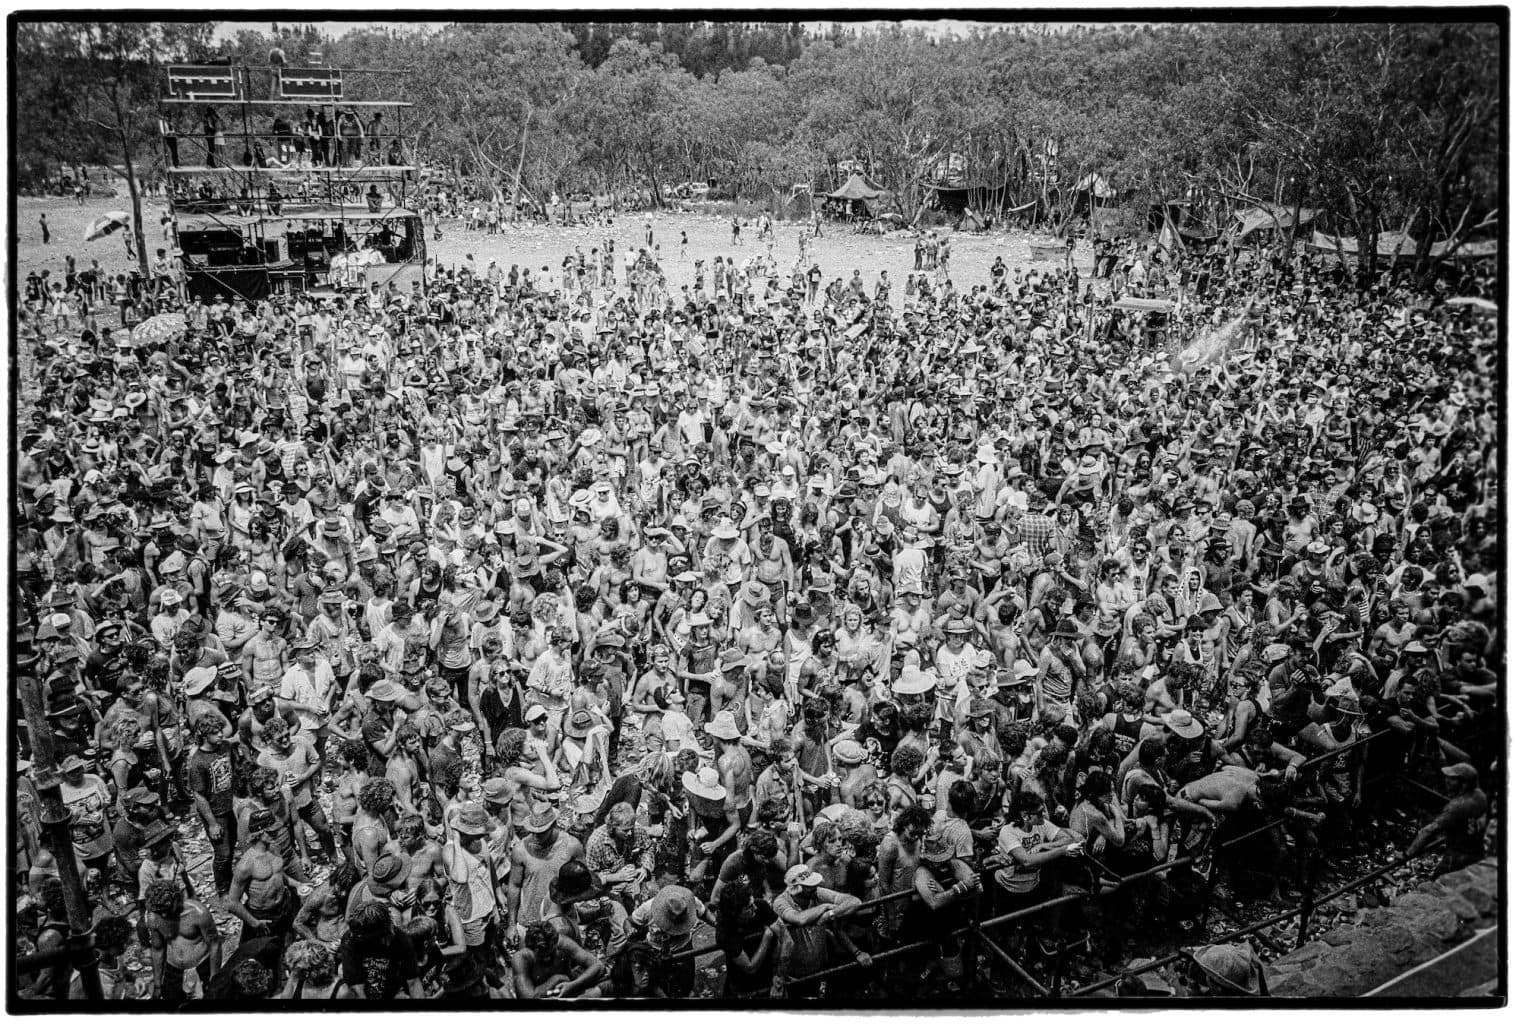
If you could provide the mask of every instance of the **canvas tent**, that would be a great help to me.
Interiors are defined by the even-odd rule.
[[[1455,248],[1448,239],[1431,244],[1430,253],[1432,258],[1474,259],[1496,256],[1498,248],[1497,241],[1469,241]],[[1377,235],[1377,252],[1379,256],[1412,259],[1417,256],[1419,241],[1405,232],[1389,231]],[[1351,237],[1335,237],[1315,230],[1311,243],[1314,249],[1329,253],[1343,252],[1347,256],[1359,255],[1359,240]]]
[[[1239,221],[1238,234],[1240,238],[1262,230],[1290,230],[1294,223],[1295,208],[1281,206],[1274,204],[1264,204],[1264,207],[1254,207],[1236,212],[1235,217]],[[1300,227],[1310,224],[1322,211],[1310,208],[1303,208],[1296,211],[1296,223]]]
[[[1102,200],[1114,199],[1118,196],[1117,192],[1104,177],[1095,173],[1089,173],[1079,180],[1076,191],[1089,192],[1095,199]]]
[[[871,188],[859,174],[851,174],[848,180],[837,190],[829,194],[829,198],[853,201],[859,201],[876,199],[883,194],[882,190]]]
[[[887,194],[882,190],[871,187],[860,174],[851,174],[842,187],[826,196],[837,211],[848,217],[869,217],[875,215],[871,204]]]

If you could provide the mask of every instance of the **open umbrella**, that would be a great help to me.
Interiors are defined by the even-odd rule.
[[[188,328],[184,314],[179,312],[166,312],[148,318],[134,328],[131,335],[133,343],[141,347],[156,344],[183,335]]]
[[[126,226],[130,221],[130,215],[123,211],[109,211],[101,216],[94,219],[87,225],[84,235],[84,241],[92,241],[110,234]]]

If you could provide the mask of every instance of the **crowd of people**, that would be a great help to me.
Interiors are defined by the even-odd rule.
[[[32,288],[17,319],[41,397],[19,416],[13,595],[17,685],[41,693],[72,842],[55,845],[36,791],[38,738],[22,725],[16,825],[19,953],[58,951],[70,933],[59,861],[72,857],[85,881],[105,995],[182,1005],[194,1000],[691,997],[699,960],[721,966],[715,996],[935,1000],[1013,991],[1016,979],[966,941],[965,924],[1083,892],[1092,902],[1029,913],[995,934],[1033,968],[1082,947],[1115,964],[1194,921],[1206,890],[1302,890],[1314,861],[1364,845],[1405,800],[1389,777],[1411,769],[1443,774],[1450,799],[1412,841],[1444,870],[1484,856],[1501,765],[1496,324],[1437,284],[1424,291],[1390,277],[1368,289],[1302,254],[1165,253],[1129,240],[1103,268],[994,266],[990,284],[956,290],[943,242],[898,295],[884,274],[820,288],[803,261],[793,274],[674,269],[681,290],[635,287],[658,251],[553,275],[446,270],[422,290],[194,302],[186,335],[139,348],[123,326],[60,323]],[[1197,992],[1260,994],[1261,967],[1247,943],[1195,950]],[[80,998],[82,979],[58,957],[18,980],[30,999]],[[1177,363],[1176,345],[1215,332],[1223,339],[1197,366]],[[1123,296],[1173,299],[1170,317],[1114,308]],[[1173,860],[1181,865],[1126,885],[1117,880]],[[210,881],[184,848],[209,846]]]

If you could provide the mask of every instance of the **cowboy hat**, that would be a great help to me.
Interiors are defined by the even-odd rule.
[[[372,701],[379,701],[389,703],[393,703],[399,700],[403,694],[401,688],[389,680],[380,680],[368,690],[365,696]]]
[[[471,801],[461,805],[453,824],[454,830],[461,834],[469,836],[484,836],[489,830],[489,816],[481,804]]]
[[[596,726],[596,720],[589,710],[583,708],[576,711],[564,724],[564,735],[576,739],[583,739]]]
[[[409,856],[403,853],[385,853],[378,858],[371,867],[369,875],[370,881],[386,889],[398,889],[404,886],[410,875],[411,866]]]
[[[139,843],[139,848],[150,848],[165,840],[174,838],[177,834],[176,828],[167,821],[159,821],[148,828]]]
[[[660,890],[650,903],[650,925],[663,933],[672,936],[688,936],[695,928],[696,914],[694,909],[695,897],[688,888],[676,885],[669,885]]]

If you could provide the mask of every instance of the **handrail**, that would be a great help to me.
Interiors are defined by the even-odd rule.
[[[1094,898],[1103,899],[1124,886],[1196,862],[1197,856],[1189,855],[1139,871],[1107,884],[1095,892],[1080,892],[1051,898],[1040,903],[985,920],[964,925],[941,937],[900,946],[871,956],[873,962],[893,958],[940,941],[994,928],[1061,906]],[[1214,941],[1227,941],[1308,912],[1406,863],[1409,858],[1402,858],[1320,898],[1232,932]],[[1394,732],[1390,727],[1307,759],[1300,767],[1305,769]],[[1077,991],[1073,995],[1097,990],[1132,973],[1138,973],[1174,962],[1187,954],[1176,953]],[[1213,847],[1214,852],[1231,847],[1284,824],[1289,819],[1284,815]],[[784,984],[806,983],[858,968],[857,964],[845,963],[788,980]],[[854,912],[914,895],[916,890],[910,888],[865,902]],[[714,947],[677,954],[677,958],[702,955],[718,950]],[[1006,962],[1013,959],[994,942],[987,942]],[[755,991],[744,995],[764,994]]]
[[[981,927],[995,927],[1038,911],[1047,909],[1088,898],[1091,894],[1082,893],[1052,898],[1042,903],[983,922]],[[1110,890],[1193,863],[1197,858],[1192,855],[1167,861],[1113,881],[1109,886]],[[1337,757],[1348,751],[1394,731],[1390,727],[1360,738],[1332,751],[1325,752],[1304,761],[1303,768]],[[916,891],[910,887],[864,901],[850,913],[851,917],[862,911],[914,896]],[[1224,849],[1280,826],[1288,819],[1283,816],[1218,845],[1215,850]],[[671,957],[672,962],[706,955],[720,951],[721,947],[714,943],[708,946],[682,951]],[[982,871],[983,877],[995,874],[993,869]],[[756,932],[748,938],[757,938],[762,932]]]
[[[1253,933],[1327,904],[1410,862],[1444,845],[1443,838],[1435,841],[1413,856],[1403,856],[1301,906],[1272,916],[1210,940],[1211,944],[1226,942]],[[1124,969],[1112,976],[1068,992],[1069,997],[1077,997],[1101,990],[1132,975],[1145,973],[1185,958],[1189,953],[1179,951],[1133,967]]]

